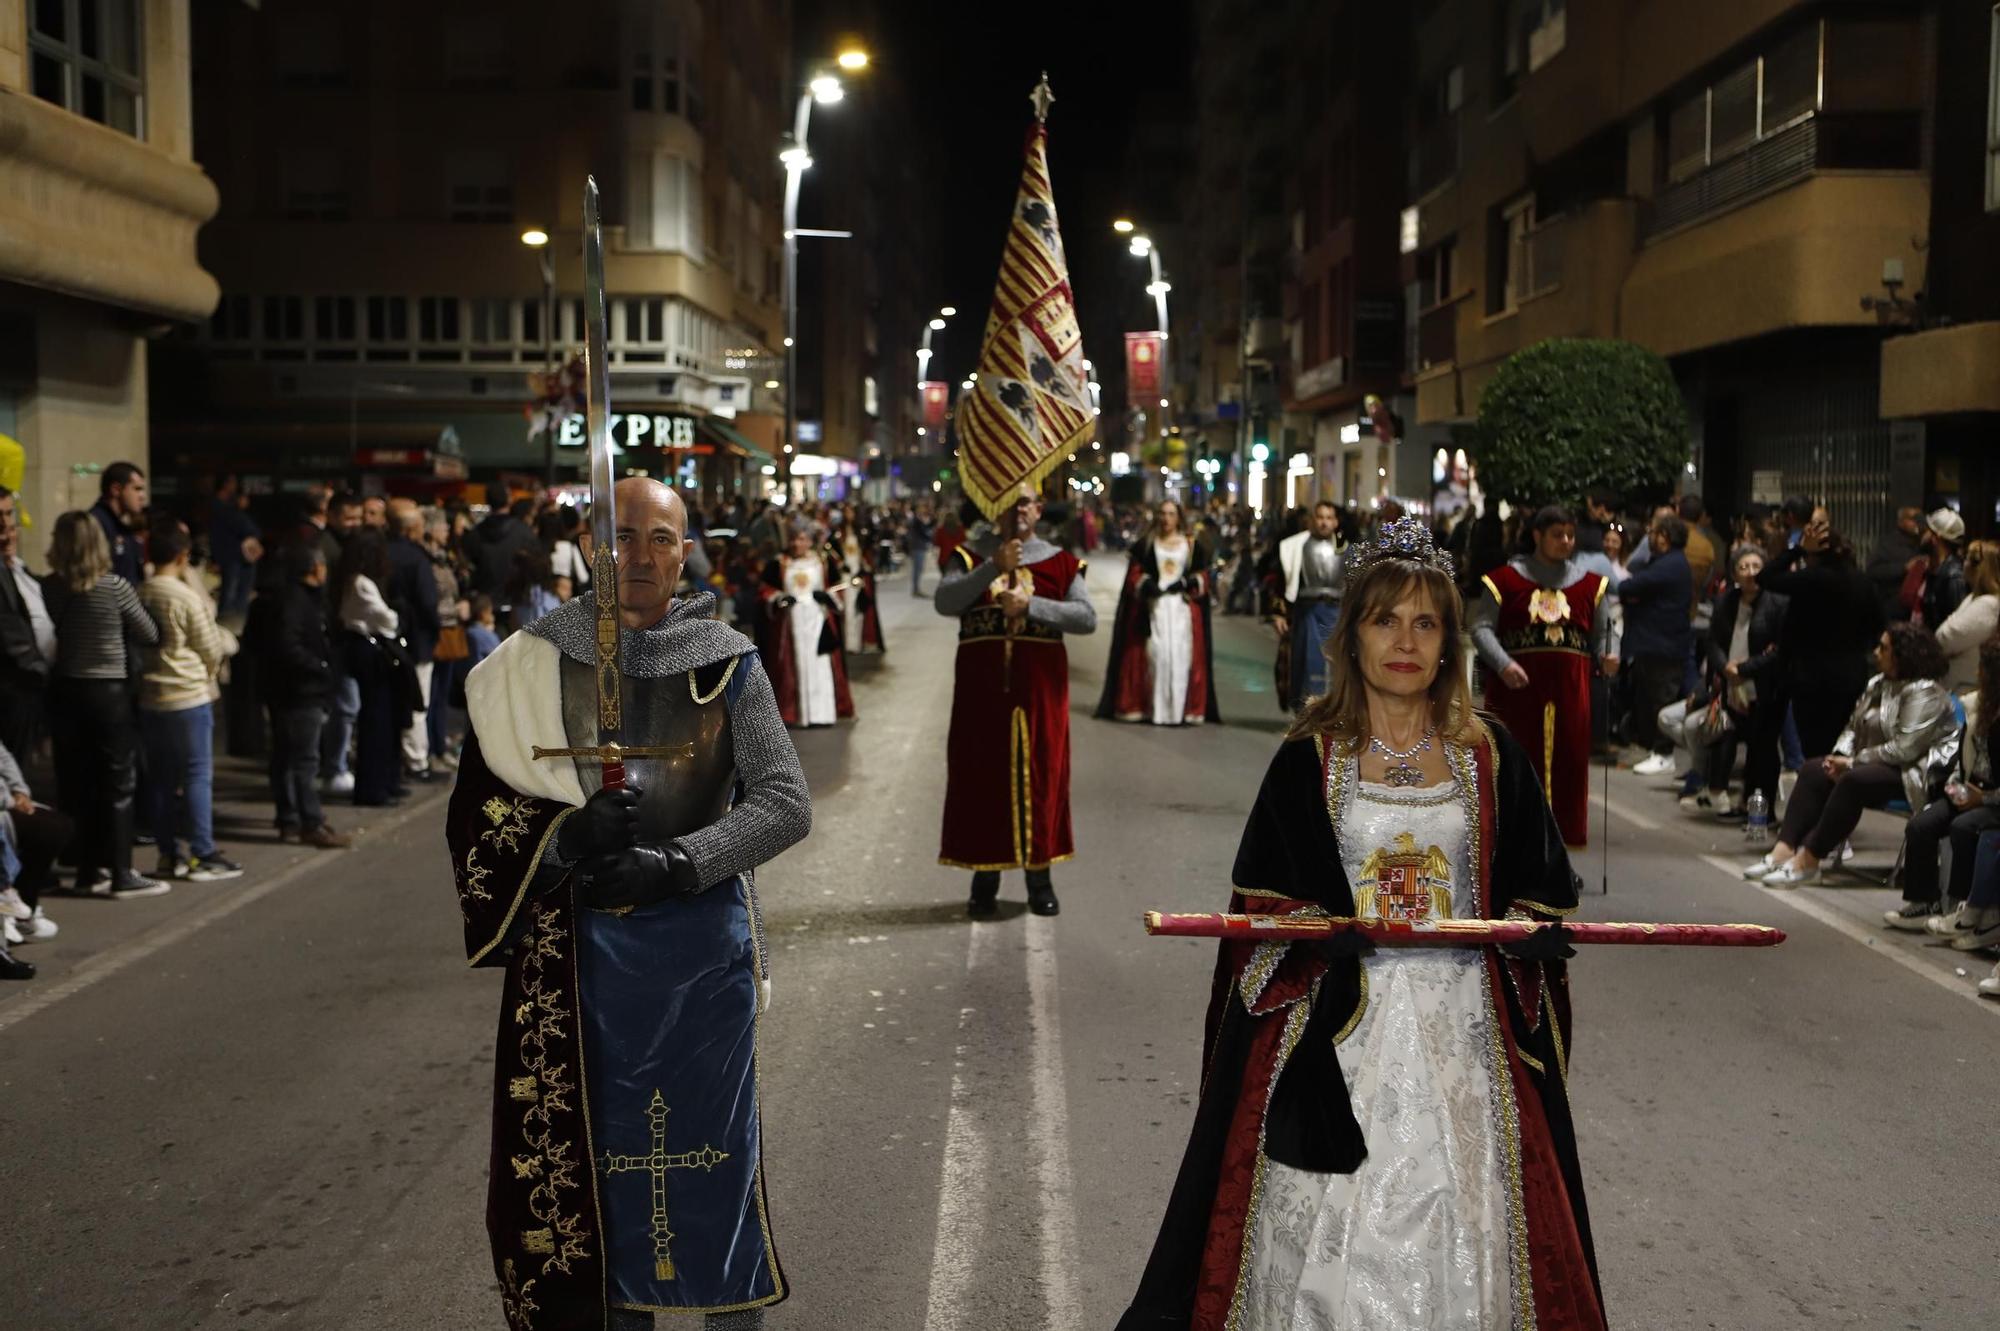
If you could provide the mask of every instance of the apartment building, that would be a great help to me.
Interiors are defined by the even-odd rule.
[[[1687,486],[1723,510],[1797,491],[1818,495],[1864,548],[1888,519],[1890,504],[1935,498],[1920,428],[1882,418],[1882,344],[1899,329],[1872,302],[1926,289],[1938,131],[1939,5],[1924,2],[1812,3],[1805,0],[1640,0],[1575,6],[1560,0],[1428,0],[1413,7],[1411,193],[1401,227],[1408,364],[1419,423],[1471,422],[1484,386],[1506,356],[1545,337],[1623,337],[1668,357],[1688,400],[1696,447]]]
[[[22,552],[38,568],[54,514],[96,501],[100,469],[118,459],[150,465],[146,342],[181,323],[205,319],[216,305],[218,286],[197,258],[197,232],[217,208],[217,187],[196,163],[189,114],[189,0],[0,0],[0,314],[0,434],[20,443],[27,456],[20,503],[32,522]]]
[[[159,347],[158,435],[182,471],[244,470],[252,488],[292,489],[328,475],[405,493],[454,486],[467,477],[519,487],[584,473],[581,424],[530,432],[530,373],[568,362],[583,344],[581,242],[583,183],[593,175],[602,191],[613,437],[632,454],[625,464],[712,494],[760,484],[780,433],[781,288],[780,147],[793,101],[788,0],[578,0],[553,23],[546,8],[515,0],[407,5],[394,0],[287,0],[258,8],[203,6],[194,20],[195,147],[222,187],[223,209],[200,243],[226,294],[200,334]]]

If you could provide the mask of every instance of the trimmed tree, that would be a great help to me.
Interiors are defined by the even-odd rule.
[[[1548,339],[1515,353],[1502,364],[1481,396],[1475,456],[1482,490],[1527,510],[1551,503],[1577,504],[1592,487],[1610,488],[1629,501],[1661,498],[1672,492],[1690,455],[1689,429],[1684,404],[1669,367],[1661,357],[1631,342],[1604,339]]]

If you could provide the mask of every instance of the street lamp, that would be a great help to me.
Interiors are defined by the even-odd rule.
[[[1160,369],[1162,388],[1169,386],[1171,358],[1163,353],[1170,334],[1167,297],[1172,288],[1164,277],[1160,250],[1147,235],[1137,232],[1134,223],[1121,217],[1112,224],[1117,234],[1130,236],[1128,251],[1132,256],[1148,260],[1151,279],[1145,289],[1154,298],[1156,313],[1156,327],[1162,346]],[[1164,434],[1167,421],[1163,411],[1161,428]],[[1168,406],[1168,399],[1161,398],[1162,409]]]
[[[941,308],[937,314],[928,321],[922,332],[920,346],[917,353],[919,370],[918,376],[919,392],[923,383],[927,378],[928,365],[933,353],[931,345],[933,333],[944,329],[948,320],[957,313],[955,307],[947,305]]]
[[[795,452],[797,416],[796,399],[797,365],[797,272],[798,206],[803,173],[813,165],[808,146],[808,130],[814,102],[830,106],[843,100],[845,93],[839,77],[821,71],[809,78],[797,101],[791,143],[778,155],[786,173],[783,213],[783,288],[785,339],[785,412],[783,457],[788,460]],[[856,73],[866,68],[870,60],[865,50],[852,46],[839,52],[835,63],[842,69]],[[780,461],[782,480],[789,489],[790,462]]]
[[[543,295],[540,320],[543,334],[544,366],[544,392],[548,391],[552,381],[553,368],[553,338],[552,333],[554,276],[552,258],[548,249],[550,237],[546,229],[532,227],[523,231],[520,238],[522,244],[535,252],[543,285]],[[545,484],[552,487],[555,482],[555,429],[545,422],[544,440]]]

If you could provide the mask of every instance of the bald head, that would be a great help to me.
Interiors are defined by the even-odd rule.
[[[621,620],[627,628],[644,629],[657,622],[670,605],[691,542],[687,540],[687,515],[684,503],[674,488],[651,478],[627,477],[615,485],[617,581]]]

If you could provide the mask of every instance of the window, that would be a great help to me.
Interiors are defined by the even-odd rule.
[[[1520,79],[1540,68],[1563,50],[1566,43],[1566,0],[1497,0],[1497,20],[1499,27],[1496,43],[1498,62],[1493,100],[1496,104],[1513,96]]]
[[[1496,315],[1514,312],[1522,298],[1534,291],[1531,269],[1530,238],[1535,226],[1535,205],[1533,195],[1516,199],[1495,211],[1489,234],[1487,313]]]
[[[266,343],[296,343],[304,340],[304,299],[297,296],[264,296],[262,303],[262,340]]]
[[[503,152],[495,150],[475,150],[450,153],[446,165],[447,193],[447,216],[453,222],[512,222],[514,213],[514,195],[511,163]]]
[[[699,41],[699,14],[681,0],[670,3],[635,4],[627,16],[627,45],[630,50],[630,96],[631,110],[687,116],[698,122],[699,104],[688,85],[693,67],[693,52]]]
[[[219,343],[250,341],[254,335],[252,299],[249,295],[223,295],[210,321],[209,334],[212,340]]]
[[[367,299],[367,337],[370,342],[385,343],[403,343],[409,340],[408,305],[405,298],[373,296]]]
[[[1665,173],[1667,183],[1678,183],[1816,114],[1822,106],[1822,25],[1816,20],[1792,31],[1766,53],[1714,79],[1671,105],[1667,111]]]
[[[455,297],[423,297],[419,299],[418,339],[426,343],[457,343],[460,339],[460,303]]]
[[[666,342],[666,301],[662,298],[635,299],[625,301],[624,341],[629,344],[656,345]]]
[[[472,298],[465,302],[473,349],[469,358],[476,362],[501,362],[514,360],[513,313],[516,302],[505,298]]]
[[[321,296],[314,299],[314,339],[316,343],[330,343],[351,342],[356,339],[356,318],[355,299],[350,296]]]
[[[32,91],[37,97],[134,137],[144,137],[144,77],[140,0],[32,0],[29,33]]]
[[[1991,18],[1989,53],[1989,104],[1986,161],[1986,206],[1988,211],[2000,211],[2000,5],[1995,5]]]
[[[444,42],[445,81],[452,87],[499,87],[508,84],[510,72],[507,59],[508,34],[503,17],[498,14],[456,17],[447,21]]]
[[[635,161],[630,172],[631,188],[628,195],[627,243],[633,247],[693,254],[699,252],[700,225],[696,202],[699,196],[699,176],[692,163],[665,152],[654,152]]]
[[[289,153],[283,164],[283,215],[292,219],[345,221],[350,215],[349,198],[339,157],[332,149],[298,149]]]

